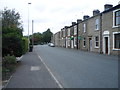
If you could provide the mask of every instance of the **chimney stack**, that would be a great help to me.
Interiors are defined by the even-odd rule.
[[[97,10],[93,10],[93,16],[98,15],[100,12],[98,9]]]
[[[79,23],[83,21],[81,19],[77,19],[77,23]]]
[[[75,25],[76,23],[77,22],[72,22],[72,25]]]
[[[105,4],[104,7],[105,12],[107,10],[108,10],[114,6],[110,4]]]
[[[83,18],[85,20],[89,18],[89,16],[88,15],[84,15]]]

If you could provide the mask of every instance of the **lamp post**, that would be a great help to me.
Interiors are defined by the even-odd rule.
[[[29,35],[29,5],[32,3],[28,3],[28,52],[29,50],[29,42],[30,44]]]
[[[32,20],[32,48],[34,44],[34,36],[33,32],[35,32],[33,30],[34,26],[33,28],[34,22],[34,20]]]

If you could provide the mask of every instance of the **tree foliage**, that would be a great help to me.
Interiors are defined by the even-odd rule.
[[[17,56],[21,56],[23,53],[23,42],[22,38],[23,36],[22,32],[23,30],[22,25],[20,21],[20,15],[17,11],[17,14],[14,9],[12,10],[10,10],[8,9],[6,7],[2,13],[2,55],[5,56],[8,54]]]
[[[49,43],[51,41],[51,37],[53,34],[50,30],[49,28],[47,31],[43,32],[43,40],[45,43]]]
[[[49,43],[51,41],[51,37],[52,37],[53,33],[50,31],[50,29],[48,29],[44,32],[42,34],[38,32],[38,33],[35,33],[34,34],[30,36],[30,42],[32,42],[32,38],[34,39],[34,44],[44,44],[44,43]],[[33,37],[34,37],[34,38]]]

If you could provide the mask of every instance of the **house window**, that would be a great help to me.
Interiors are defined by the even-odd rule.
[[[115,26],[116,26],[120,25],[120,10],[119,10],[115,12]]]
[[[86,38],[83,38],[83,47],[87,46],[86,45]]]
[[[83,31],[85,34],[86,30],[86,24],[83,24]]]
[[[96,19],[95,22],[95,30],[99,30],[99,19]]]
[[[113,12],[113,26],[119,26],[120,24],[120,10],[117,10]]]
[[[65,30],[63,30],[63,37],[65,37]]]
[[[120,32],[113,32],[113,49],[116,50],[120,50]]]
[[[97,35],[95,38],[95,48],[98,48],[99,46],[99,37]]]
[[[68,36],[70,36],[70,27],[68,30]]]
[[[77,26],[74,26],[74,35],[78,34],[77,33]]]

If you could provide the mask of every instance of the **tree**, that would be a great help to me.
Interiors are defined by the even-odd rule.
[[[21,56],[23,52],[23,49],[22,42],[23,44],[22,39],[23,35],[22,32],[23,30],[22,25],[20,21],[20,15],[17,11],[17,14],[14,9],[12,10],[8,10],[6,7],[2,13],[2,47],[3,45],[2,50],[2,55],[4,56],[8,54],[17,56]]]
[[[48,43],[51,41],[51,38],[53,34],[48,27],[47,31],[43,32],[43,42]]]
[[[32,38],[34,39],[34,43],[35,45],[38,44],[42,44],[51,42],[51,38],[53,34],[50,30],[51,29],[46,29],[48,30],[42,33],[42,34],[38,32],[39,33],[34,33],[34,34],[30,36],[30,44],[32,44]],[[35,38],[33,38],[33,37],[34,37]]]
[[[39,33],[34,33],[34,34],[30,36],[30,44],[32,44],[32,37],[34,40],[34,44],[36,45],[37,44],[41,44],[42,42],[42,34],[38,32]],[[33,36],[34,36],[34,37],[33,38]]]

